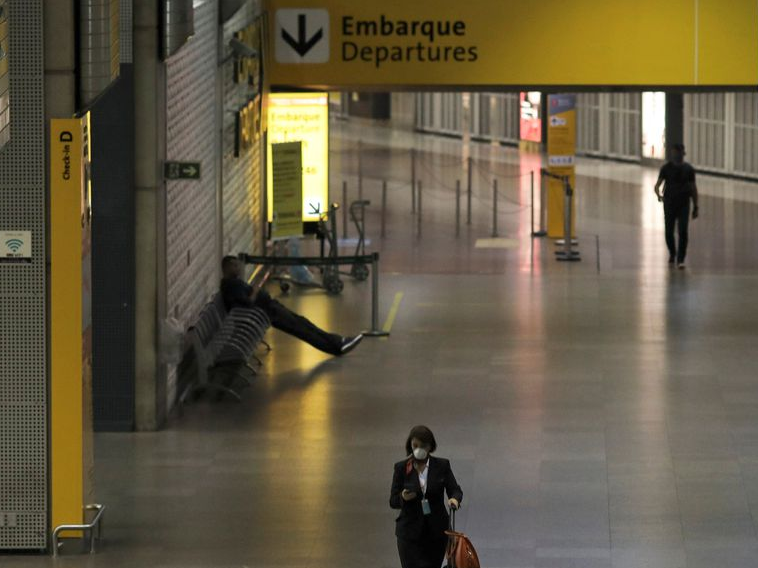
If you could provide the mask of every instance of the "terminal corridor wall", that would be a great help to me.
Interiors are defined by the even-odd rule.
[[[11,140],[0,152],[0,230],[31,230],[32,258],[30,263],[0,263],[0,411],[0,550],[41,550],[47,547],[48,513],[48,442],[47,421],[48,413],[46,256],[46,191],[45,186],[46,156],[43,49],[43,0],[9,0],[11,18],[10,53]]]
[[[166,64],[167,145],[166,150],[167,160],[199,162],[201,166],[201,179],[166,181],[166,313],[158,317],[175,317],[187,327],[217,288],[219,275],[220,233],[217,202],[219,164],[216,114],[218,105],[216,78],[219,31],[218,20],[218,0],[195,2],[195,35]],[[167,376],[167,398],[170,409],[179,387],[177,367],[169,366]]]
[[[253,24],[260,13],[259,1],[246,3],[229,21],[224,23],[222,33],[222,56],[227,60],[219,70],[222,87],[223,106],[220,110],[222,127],[222,225],[224,254],[235,254],[242,251],[257,254],[261,252],[263,226],[261,222],[263,211],[262,173],[261,169],[263,140],[259,132],[254,133],[254,138],[249,145],[239,145],[239,139],[241,135],[238,122],[241,110],[252,101],[254,110],[260,108],[257,98],[261,93],[260,75],[251,86],[247,81],[235,81],[237,63],[228,46],[235,33]]]

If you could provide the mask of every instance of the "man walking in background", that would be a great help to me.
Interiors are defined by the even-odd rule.
[[[679,269],[684,269],[688,243],[688,229],[690,210],[690,200],[692,200],[692,220],[697,219],[699,215],[697,187],[695,181],[695,170],[689,163],[684,162],[685,149],[683,144],[674,144],[670,151],[670,160],[661,168],[655,190],[658,200],[663,202],[665,219],[665,238],[670,255],[669,264],[676,263]],[[674,233],[678,226],[678,244]],[[661,194],[660,187],[663,183],[663,191]]]

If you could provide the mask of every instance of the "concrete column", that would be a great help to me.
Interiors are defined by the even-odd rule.
[[[76,63],[76,31],[74,7],[73,2],[61,2],[57,0],[44,0],[44,48],[45,84],[45,110],[46,126],[51,118],[72,118],[76,110],[76,94],[77,90]]]
[[[160,428],[166,417],[166,368],[160,364],[158,353],[158,323],[165,311],[165,186],[162,175],[162,163],[165,157],[165,82],[163,65],[159,59],[159,45],[160,29],[158,0],[134,0],[133,9],[134,26],[135,132],[135,369],[135,417],[137,430],[148,431]]]
[[[682,93],[678,93],[666,92],[666,106],[665,137],[667,147],[673,144],[684,143],[684,114],[683,103],[684,99]]]

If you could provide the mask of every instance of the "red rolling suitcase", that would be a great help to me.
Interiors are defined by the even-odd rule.
[[[480,568],[478,556],[472,543],[466,535],[455,530],[455,509],[451,509],[450,516],[450,530],[445,531],[449,539],[446,555],[447,563],[447,568]]]

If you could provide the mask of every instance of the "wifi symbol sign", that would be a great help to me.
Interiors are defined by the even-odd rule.
[[[18,252],[24,244],[23,240],[17,239],[11,239],[6,241],[6,245],[9,250],[14,253]]]

